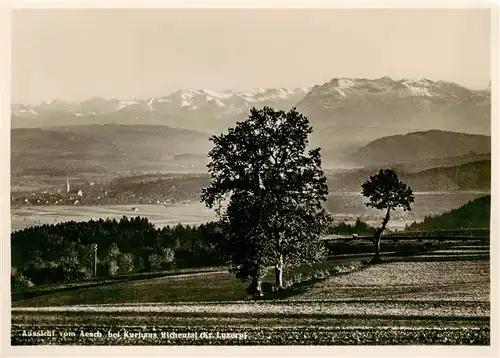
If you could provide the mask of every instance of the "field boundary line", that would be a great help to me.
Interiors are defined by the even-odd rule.
[[[395,303],[428,304],[426,303],[439,304],[458,303],[469,304],[473,303],[480,304],[490,304],[490,301],[475,300],[467,299],[444,299],[440,298],[432,299],[388,299],[366,298],[353,299],[351,298],[339,298],[335,299],[305,299],[295,300],[291,299],[287,300],[250,300],[222,301],[193,301],[136,303],[130,303],[118,304],[114,303],[100,304],[77,305],[39,306],[16,306],[11,308],[12,312],[17,311],[35,308],[39,310],[44,309],[52,310],[61,307],[87,308],[88,307],[130,307],[153,306],[176,306],[180,305],[184,306],[207,305],[205,306],[230,305],[238,305],[242,304],[249,305],[291,305],[316,303],[320,304],[325,303]]]

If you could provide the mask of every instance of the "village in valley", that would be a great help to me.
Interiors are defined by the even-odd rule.
[[[19,192],[11,194],[11,205],[78,205],[86,202],[99,203],[102,199],[102,203],[104,203],[108,193],[103,187],[102,183],[97,183],[93,182],[82,184],[72,186],[68,177],[64,186],[55,190],[55,188],[34,190],[33,192]]]
[[[11,205],[18,207],[28,206],[49,205],[97,205],[116,204],[120,205],[125,204],[155,204],[168,205],[174,203],[188,203],[195,199],[195,194],[175,187],[175,184],[169,187],[168,195],[163,195],[150,189],[143,192],[136,192],[129,190],[115,189],[108,183],[81,180],[80,178],[74,183],[67,177],[64,187],[58,188],[54,186],[46,189],[37,189],[30,192],[23,191],[11,193]]]

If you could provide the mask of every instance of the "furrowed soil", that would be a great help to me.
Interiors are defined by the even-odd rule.
[[[418,262],[388,262],[383,264],[371,266],[363,270],[346,275],[332,278],[317,284],[305,293],[293,297],[293,299],[324,299],[357,298],[412,300],[456,300],[460,301],[467,300],[474,302],[489,302],[490,288],[489,260],[470,260]]]
[[[459,256],[471,250],[489,251],[489,247],[476,245],[462,246],[458,244],[438,254],[451,258],[442,258],[438,261],[393,261],[371,266],[345,275],[334,276],[311,285],[302,293],[280,300],[247,301],[245,297],[223,301],[223,296],[230,290],[243,296],[245,284],[236,288],[229,274],[215,273],[180,278],[172,277],[159,278],[102,286],[101,290],[114,285],[111,296],[116,298],[106,300],[103,291],[84,296],[89,288],[57,293],[13,303],[11,339],[13,345],[218,345],[284,345],[413,345],[418,344],[437,345],[490,345],[490,276],[488,259],[471,259]],[[152,294],[146,292],[156,287],[156,292],[175,291],[175,301],[152,301]],[[93,297],[92,303],[86,301],[82,297]],[[132,284],[124,292],[119,287]],[[98,303],[99,295],[104,299]]]

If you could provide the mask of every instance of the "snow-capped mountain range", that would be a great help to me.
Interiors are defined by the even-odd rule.
[[[433,98],[453,98],[459,101],[467,100],[470,97],[478,94],[483,95],[490,92],[490,87],[479,91],[466,88],[455,83],[443,81],[433,81],[425,78],[418,80],[406,79],[398,80],[394,80],[389,77],[383,77],[375,80],[370,79],[350,78],[335,78],[324,84],[315,86],[312,88],[307,97],[316,96],[326,96],[340,101],[350,99],[362,97],[383,96],[390,96],[394,98],[422,97]]]
[[[167,96],[144,99],[135,99],[127,100],[95,98],[79,103],[70,103],[57,100],[34,105],[13,104],[11,110],[13,118],[13,127],[24,127],[60,125],[104,123],[137,124],[162,124],[166,125],[200,129],[198,121],[204,121],[207,125],[203,129],[210,129],[210,122],[215,121],[225,125],[225,121],[246,116],[250,107],[272,106],[273,108],[288,109],[295,105],[309,92],[310,88],[281,88],[271,89],[259,88],[249,91],[238,91],[234,90],[218,91],[203,89],[180,90]]]

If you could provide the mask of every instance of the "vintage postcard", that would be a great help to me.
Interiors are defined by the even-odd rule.
[[[253,6],[249,3],[178,6],[136,3],[129,7],[54,4],[46,6],[21,3],[6,10],[9,56],[2,55],[8,71],[2,134],[7,147],[5,241],[7,309],[8,355],[57,355],[56,347],[85,355],[86,349],[105,346],[120,347],[119,356],[156,348],[194,349],[189,355],[222,354],[221,347],[231,348],[234,355],[254,355],[250,346],[288,349],[288,354],[375,355],[393,347],[397,355],[443,355],[431,348],[451,348],[454,353],[487,356],[498,355],[494,274],[497,269],[494,221],[495,138],[498,128],[495,98],[498,94],[496,7],[487,3],[472,3],[468,6],[391,7],[326,3]],[[107,355],[115,351],[99,350],[95,355]]]

